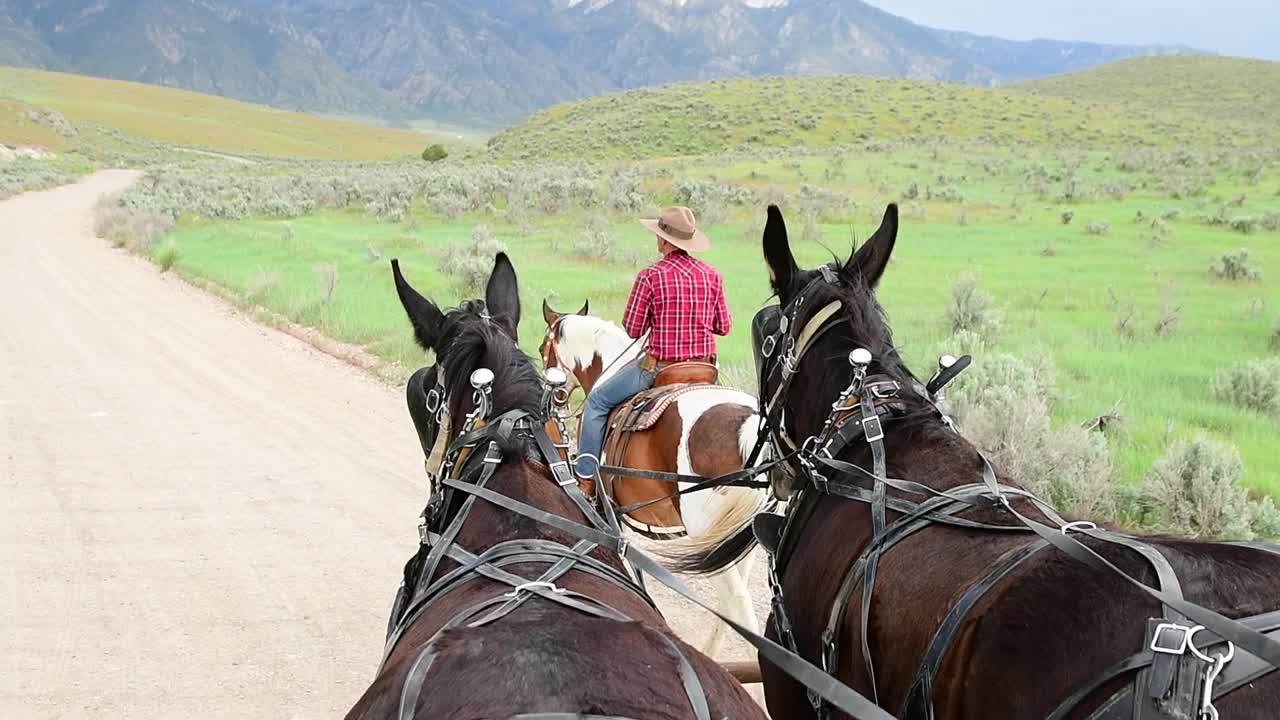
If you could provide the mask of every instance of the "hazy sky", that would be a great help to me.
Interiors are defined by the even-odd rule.
[[[870,0],[871,4],[925,25],[1016,39],[1042,37],[1110,43],[1155,43],[1182,44],[1217,53],[1280,60],[1280,0],[1059,0]]]

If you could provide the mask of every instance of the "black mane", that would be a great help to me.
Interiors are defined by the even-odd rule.
[[[496,325],[479,312],[475,305],[483,305],[473,300],[446,314],[436,354],[445,371],[445,384],[449,397],[464,400],[469,406],[472,393],[469,376],[478,368],[489,368],[495,376],[492,388],[493,406],[491,414],[496,415],[517,409],[537,412],[540,406],[542,389],[540,379],[532,360]]]

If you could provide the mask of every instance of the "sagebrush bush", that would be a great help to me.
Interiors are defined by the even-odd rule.
[[[947,409],[954,416],[963,434],[986,454],[1008,476],[1059,509],[1098,520],[1111,520],[1120,513],[1114,489],[1112,465],[1105,435],[1075,426],[1053,427],[1048,410],[1055,392],[1052,366],[1042,357],[1021,359],[1004,353],[978,356],[947,392]]]
[[[138,209],[131,209],[120,205],[120,195],[113,195],[101,198],[95,206],[95,232],[97,236],[109,241],[112,246],[128,249],[132,251],[144,251],[150,249],[174,227],[174,218],[164,214]]]
[[[952,285],[946,313],[946,318],[951,332],[970,331],[986,338],[993,338],[998,335],[1002,322],[1002,311],[995,306],[990,295],[980,289],[978,276],[972,273],[966,273]]]
[[[492,270],[496,253],[505,251],[506,247],[487,225],[478,225],[473,230],[470,242],[452,244],[447,248],[440,267],[441,271],[453,278],[464,291],[478,293],[482,291]]]
[[[725,219],[729,206],[742,206],[756,203],[756,195],[749,189],[733,185],[701,180],[685,179],[677,182],[672,190],[673,201],[677,205],[685,206],[691,209],[700,225],[707,226],[721,222]]]
[[[606,200],[606,205],[611,209],[618,212],[636,213],[641,211],[646,205],[647,199],[640,189],[640,178],[633,174],[618,172],[609,179]]]
[[[1221,370],[1216,374],[1211,384],[1212,393],[1217,400],[1240,407],[1266,413],[1280,413],[1280,358],[1270,358],[1245,362]]]
[[[1221,278],[1232,281],[1253,281],[1261,279],[1262,272],[1249,266],[1249,251],[1243,248],[1232,252],[1224,253],[1219,260],[1210,265],[1210,271],[1215,275]]]
[[[1169,530],[1197,537],[1248,540],[1258,536],[1273,537],[1280,532],[1280,514],[1269,500],[1260,503],[1250,500],[1248,490],[1239,484],[1245,468],[1237,448],[1215,442],[1203,436],[1197,436],[1192,441],[1175,443],[1163,458],[1156,462],[1141,485],[1141,502],[1156,524]]]
[[[611,231],[609,220],[601,216],[593,216],[587,220],[583,229],[574,239],[571,250],[576,256],[592,260],[602,260],[608,258],[615,250],[616,241]]]
[[[1102,221],[1090,221],[1086,227],[1086,232],[1091,235],[1095,235],[1099,236],[1106,235],[1109,231],[1109,224]]]

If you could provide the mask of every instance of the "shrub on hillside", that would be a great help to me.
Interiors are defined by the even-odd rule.
[[[447,158],[448,154],[443,145],[436,143],[425,148],[422,154],[422,160],[429,162],[437,162]]]
[[[611,209],[618,212],[637,213],[645,207],[647,200],[645,196],[640,190],[640,178],[634,175],[620,172],[610,176],[605,204]]]
[[[1263,218],[1256,216],[1241,216],[1230,219],[1230,227],[1235,231],[1244,234],[1253,234],[1262,224]]]
[[[601,260],[609,257],[614,250],[616,244],[607,219],[600,216],[594,216],[588,219],[582,231],[574,240],[571,248],[574,255],[591,260]]]
[[[672,191],[674,204],[689,207],[694,213],[700,226],[711,225],[723,221],[729,206],[742,206],[756,203],[755,195],[751,190],[738,186],[707,181],[686,179],[677,182]]]
[[[1262,271],[1249,267],[1249,254],[1247,249],[1240,249],[1233,252],[1224,253],[1221,258],[1210,265],[1210,272],[1219,277],[1231,281],[1252,281],[1261,279]]]
[[[1250,501],[1248,491],[1240,484],[1244,464],[1236,448],[1214,442],[1201,435],[1192,440],[1172,445],[1165,457],[1156,462],[1141,486],[1140,496],[1143,506],[1160,527],[1196,537],[1247,540],[1260,536],[1273,537],[1280,532],[1280,514],[1270,499],[1260,502]]]
[[[487,225],[478,225],[473,230],[469,243],[454,243],[447,248],[440,270],[455,280],[463,290],[473,293],[482,291],[492,270],[495,255],[507,249]]]
[[[1270,358],[1245,362],[1219,371],[1211,383],[1211,391],[1216,399],[1240,407],[1265,413],[1280,413],[1280,359]]]
[[[1109,230],[1109,224],[1102,221],[1090,221],[1086,227],[1086,232],[1091,235],[1103,236],[1107,234]]]
[[[990,295],[980,289],[978,276],[967,272],[952,285],[946,316],[952,335],[961,331],[968,331],[989,339],[998,335],[1002,322],[1002,311],[995,306]]]

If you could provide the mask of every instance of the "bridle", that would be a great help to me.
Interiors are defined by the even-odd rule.
[[[797,439],[787,426],[786,397],[802,360],[821,338],[843,321],[841,299],[818,305],[824,287],[836,288],[843,281],[829,264],[783,308],[761,310],[753,329],[776,312],[776,326],[764,333],[757,351],[761,398],[767,398],[753,461],[766,442],[789,461],[778,469],[789,481],[785,488],[773,481],[775,495],[790,498],[768,560],[774,625],[786,648],[797,651],[780,579],[799,530],[811,514],[817,497],[831,495],[869,505],[872,538],[844,577],[822,633],[820,666],[827,673],[835,673],[843,621],[853,594],[861,585],[861,651],[873,699],[879,704],[874,664],[868,642],[869,613],[879,560],[895,543],[933,524],[1001,532],[1031,532],[1039,537],[999,558],[989,573],[960,598],[936,631],[901,714],[913,720],[930,720],[933,716],[931,683],[957,626],[988,589],[1040,550],[1051,546],[1096,569],[1117,573],[1163,605],[1163,623],[1152,622],[1150,648],[1103,672],[1103,678],[1067,699],[1052,717],[1064,717],[1091,692],[1124,672],[1152,666],[1152,677],[1173,678],[1170,663],[1183,662],[1200,681],[1202,696],[1195,698],[1200,718],[1216,718],[1213,700],[1259,676],[1263,669],[1280,667],[1280,642],[1269,635],[1280,635],[1280,613],[1234,621],[1185,600],[1171,566],[1157,550],[1134,537],[1098,528],[1094,523],[1065,521],[1053,508],[1027,491],[999,483],[990,462],[983,456],[981,481],[942,492],[918,483],[888,477],[884,443],[886,427],[915,407],[934,413],[955,433],[955,425],[941,408],[941,391],[972,359],[944,356],[930,382],[906,387],[887,375],[870,374],[873,356],[861,347],[849,352],[850,380],[832,405],[819,432]],[[1152,564],[1160,581],[1158,590],[1141,583],[1073,537],[1073,533],[1129,547]],[[1015,521],[1010,524],[981,523],[958,515],[972,508],[1002,509]],[[870,469],[837,459],[863,442],[871,454]],[[1014,500],[1028,503],[1057,528],[1030,518],[1014,507]],[[830,706],[811,691],[809,698],[818,718],[829,718]],[[1174,651],[1160,645],[1177,632],[1185,641]],[[1256,663],[1231,663],[1237,645]],[[919,502],[887,495],[890,489],[925,498]],[[1198,647],[1187,639],[1204,630],[1207,637]],[[1225,644],[1225,651],[1212,656],[1207,649]],[[757,521],[758,535],[770,523]],[[886,512],[891,510],[899,515],[890,522]]]

